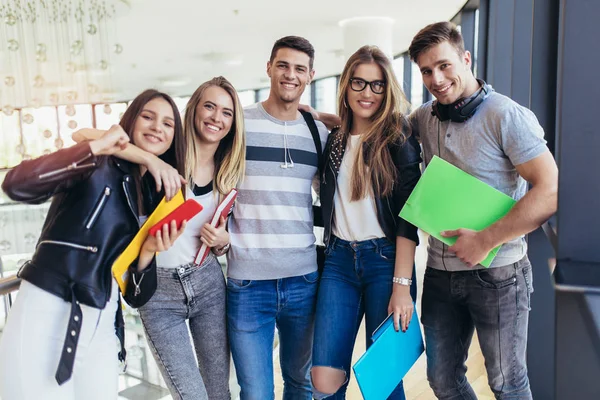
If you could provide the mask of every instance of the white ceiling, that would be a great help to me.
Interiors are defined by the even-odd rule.
[[[465,0],[372,0],[368,1],[346,0],[306,0],[299,2],[264,0],[238,0],[216,1],[188,0],[129,0],[131,6],[118,21],[118,37],[125,50],[112,61],[117,62],[115,84],[118,99],[130,99],[145,88],[152,87],[164,90],[174,95],[189,95],[202,82],[216,75],[225,75],[239,91],[268,86],[265,69],[274,40],[287,35],[305,36],[314,46],[316,51],[315,62],[316,78],[338,74],[344,66],[342,29],[337,25],[340,20],[360,16],[385,16],[395,19],[393,31],[393,49],[395,55],[406,50],[413,35],[428,23],[452,18],[466,2]]]

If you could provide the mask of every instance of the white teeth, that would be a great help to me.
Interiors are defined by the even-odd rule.
[[[289,89],[294,89],[295,87],[295,85],[291,84],[285,84],[284,82],[283,86]]]
[[[437,90],[438,92],[443,93],[447,91],[451,86],[451,85],[451,84],[444,87]]]
[[[217,127],[209,124],[206,124],[206,127],[211,130],[215,132],[219,131],[221,129]]]
[[[159,138],[156,136],[148,134],[143,135],[151,142],[152,142],[156,143],[161,141],[160,138]]]

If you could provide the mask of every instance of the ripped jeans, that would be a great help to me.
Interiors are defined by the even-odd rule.
[[[345,371],[346,381],[335,394],[330,396],[314,391],[314,398],[344,399],[350,374],[352,354],[357,334],[364,314],[366,321],[366,347],[373,343],[371,337],[373,332],[388,315],[388,307],[392,291],[396,247],[386,238],[349,242],[333,236],[326,250],[326,259],[318,294],[313,351],[313,366],[330,367]],[[405,400],[402,381],[388,398],[395,400]],[[416,295],[416,281],[414,278],[410,293],[414,299]]]

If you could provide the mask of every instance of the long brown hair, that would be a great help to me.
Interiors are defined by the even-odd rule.
[[[185,162],[185,145],[183,135],[183,127],[179,111],[173,99],[168,95],[153,89],[148,89],[138,95],[124,113],[119,123],[125,132],[129,135],[130,139],[133,144],[133,132],[135,125],[137,119],[141,113],[145,105],[156,98],[161,98],[168,102],[173,110],[174,118],[174,131],[173,140],[170,147],[166,152],[158,157],[179,171],[179,173],[183,176]]]
[[[350,88],[350,81],[357,67],[361,64],[375,63],[381,69],[386,83],[382,102],[379,108],[371,118],[371,123],[367,131],[362,134],[359,144],[360,148],[352,169],[351,186],[351,200],[356,201],[364,198],[371,194],[376,197],[382,197],[391,194],[397,175],[397,171],[392,159],[389,148],[390,144],[402,145],[409,134],[409,127],[405,115],[409,108],[409,104],[394,73],[391,61],[378,47],[366,45],[360,48],[348,59],[340,78],[338,98],[338,113],[341,119],[341,134],[348,136],[353,125],[353,117],[352,110],[348,107],[347,92]]]
[[[197,158],[198,134],[195,123],[197,107],[201,100],[204,93],[209,87],[216,86],[222,88],[231,96],[234,106],[234,117],[230,131],[221,140],[214,156],[215,168],[216,173],[213,182],[213,189],[224,196],[242,180],[245,168],[245,135],[243,110],[235,88],[226,78],[219,76],[208,81],[199,86],[191,97],[186,106],[184,121],[184,131],[187,153],[185,160],[184,176],[192,183],[192,176]]]

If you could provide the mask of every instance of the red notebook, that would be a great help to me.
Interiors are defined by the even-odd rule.
[[[221,201],[216,210],[210,222],[209,223],[214,227],[218,227],[221,216],[227,218],[233,206],[238,193],[236,189],[232,189],[226,197]],[[210,251],[210,247],[203,243],[197,254],[194,262],[198,265],[202,264],[202,263]]]

